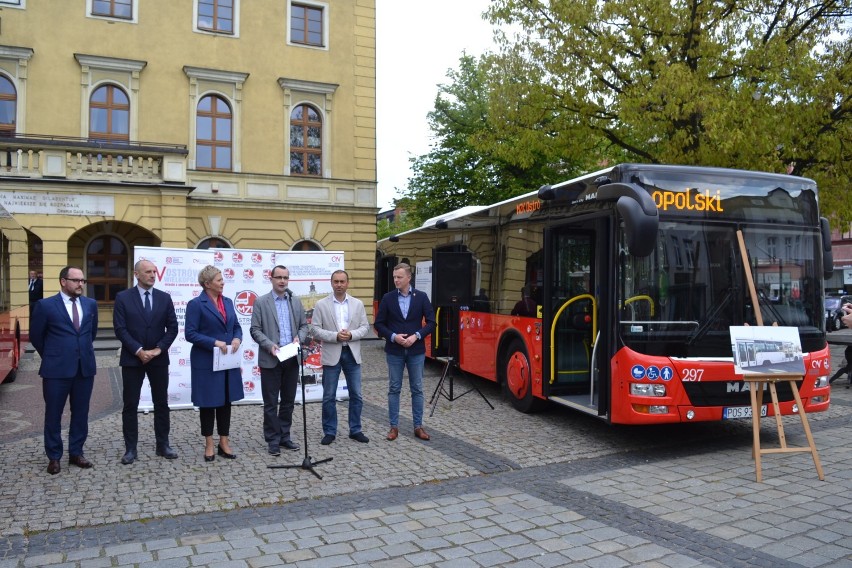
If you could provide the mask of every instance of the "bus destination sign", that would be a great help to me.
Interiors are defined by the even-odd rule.
[[[673,209],[684,211],[709,212],[724,212],[721,201],[721,190],[716,190],[715,195],[711,195],[710,190],[706,190],[702,193],[696,189],[688,189],[684,192],[677,192],[661,190],[655,191],[651,194],[656,206],[661,210],[666,211]]]

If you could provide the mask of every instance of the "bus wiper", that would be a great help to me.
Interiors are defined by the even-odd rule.
[[[739,294],[739,288],[735,287],[729,287],[726,291],[724,296],[721,301],[717,303],[704,319],[702,323],[686,341],[687,345],[692,346],[699,340],[705,336],[708,331],[721,319],[719,316],[731,303],[736,294]]]

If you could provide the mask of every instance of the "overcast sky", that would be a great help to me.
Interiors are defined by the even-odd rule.
[[[490,1],[484,0],[377,0],[377,151],[378,207],[386,211],[397,194],[396,188],[405,188],[411,174],[409,157],[428,153],[430,146],[430,135],[426,114],[433,109],[438,84],[447,82],[447,70],[458,68],[458,62],[463,52],[476,56],[493,47],[491,26],[481,18]]]

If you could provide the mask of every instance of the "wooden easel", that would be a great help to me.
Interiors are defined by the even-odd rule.
[[[753,442],[752,455],[755,462],[757,482],[762,482],[761,456],[765,454],[810,452],[812,456],[819,479],[824,481],[824,475],[805,411],[796,382],[805,378],[798,374],[746,374],[743,380],[748,383],[752,410],[753,434]],[[808,443],[808,447],[787,447],[776,387],[777,382],[787,382],[792,392]],[[768,385],[781,447],[760,449],[760,415],[763,399],[764,385]],[[742,233],[739,229],[737,236],[745,270],[746,279],[753,305],[757,324],[763,326],[763,321],[759,302],[749,266],[747,251]]]

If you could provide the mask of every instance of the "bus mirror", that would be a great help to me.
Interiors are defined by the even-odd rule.
[[[828,219],[824,217],[820,217],[820,226],[822,238],[823,250],[823,268],[824,278],[830,278],[833,273],[833,254],[831,244],[831,233]]]
[[[653,216],[647,215],[638,202],[626,196],[618,197],[616,208],[624,221],[627,246],[630,253],[637,257],[647,257],[655,250],[658,231],[658,224],[659,218],[655,211]]]
[[[539,188],[538,194],[539,199],[546,201],[554,200],[556,197],[556,192],[551,185],[544,185]]]
[[[626,238],[629,252],[638,257],[648,257],[655,249],[659,220],[658,211],[653,199],[647,191],[633,183],[609,183],[603,185],[598,189],[597,196],[598,200],[616,200],[616,207],[625,224]]]

